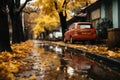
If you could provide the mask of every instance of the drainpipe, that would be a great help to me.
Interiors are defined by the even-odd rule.
[[[119,17],[118,10],[119,12],[118,8],[119,10],[118,5],[118,0],[113,0],[113,8],[112,6],[113,10],[113,28],[119,28],[119,23],[118,20],[119,22],[118,18],[119,20],[118,15]]]
[[[106,15],[105,8],[105,3],[102,3],[101,6],[101,19],[104,19]]]

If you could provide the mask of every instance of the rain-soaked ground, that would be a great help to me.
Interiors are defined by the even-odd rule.
[[[120,76],[117,72],[113,71],[110,69],[91,60],[84,56],[84,53],[73,51],[75,50],[70,50],[69,48],[65,47],[60,47],[55,45],[51,45],[42,43],[35,43],[34,46],[34,48],[32,52],[29,56],[22,60],[24,64],[19,73],[15,74],[17,80],[22,77],[23,78],[27,78],[31,76],[35,76],[36,78],[36,80],[120,80]]]

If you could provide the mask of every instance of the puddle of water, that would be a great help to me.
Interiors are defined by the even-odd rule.
[[[34,45],[34,48],[32,53],[26,59],[26,60],[24,59],[29,65],[26,64],[24,67],[28,67],[28,65],[30,69],[24,70],[14,75],[16,75],[17,80],[22,77],[23,78],[28,78],[33,75],[37,76],[35,80],[119,80],[120,76],[119,76],[112,71],[105,69],[100,65],[99,65],[93,61],[92,61],[86,57],[77,53],[73,51],[73,52],[67,48],[62,48],[58,46],[51,45],[45,44],[41,43],[43,44],[40,44]]]

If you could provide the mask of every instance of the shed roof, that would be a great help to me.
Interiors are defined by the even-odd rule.
[[[90,9],[93,8],[94,8],[101,4],[103,0],[97,0],[97,1],[87,6],[82,8],[80,11],[81,12],[85,12]]]

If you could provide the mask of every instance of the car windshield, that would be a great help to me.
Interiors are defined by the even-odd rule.
[[[84,24],[86,25],[82,24],[80,24],[79,23],[78,28],[91,28],[91,25],[89,24]]]

